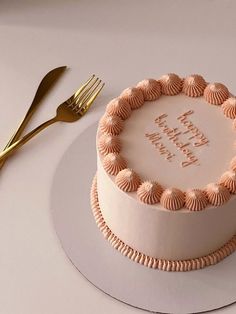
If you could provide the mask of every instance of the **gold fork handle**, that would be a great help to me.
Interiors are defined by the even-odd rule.
[[[19,140],[15,142],[10,146],[0,153],[0,163],[5,159],[11,154],[21,147],[26,143],[40,132],[49,126],[53,124],[58,121],[56,117],[53,118],[43,123],[34,129],[22,138]]]

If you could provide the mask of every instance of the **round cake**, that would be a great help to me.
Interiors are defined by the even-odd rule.
[[[108,103],[105,114],[100,120],[97,135],[97,173],[92,184],[91,195],[91,204],[95,219],[99,228],[115,249],[134,261],[151,268],[169,271],[189,271],[216,264],[235,251],[236,245],[236,167],[235,147],[236,109],[236,99],[228,90],[226,86],[220,83],[209,83],[201,76],[196,74],[183,78],[171,73],[156,79],[145,79],[133,87],[125,89],[119,96]]]

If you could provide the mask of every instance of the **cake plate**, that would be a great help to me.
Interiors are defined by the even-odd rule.
[[[199,270],[187,272],[167,272],[148,268],[132,261],[113,248],[98,229],[93,216],[90,205],[90,191],[93,178],[96,172],[96,157],[95,140],[97,124],[94,124],[81,134],[67,150],[58,165],[54,176],[51,193],[51,208],[55,229],[64,250],[71,261],[84,277],[99,289],[112,297],[129,305],[148,311],[159,313],[176,313],[181,314],[205,312],[224,307],[236,302],[236,253],[231,255],[218,264]]]

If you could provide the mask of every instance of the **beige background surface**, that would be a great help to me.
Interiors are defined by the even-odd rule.
[[[25,112],[41,77],[53,67],[65,64],[72,68],[47,100],[33,121],[33,127],[51,115],[58,103],[68,96],[93,72],[99,75],[107,84],[103,94],[89,115],[75,125],[59,125],[51,127],[9,161],[1,173],[0,188],[0,245],[1,249],[0,268],[0,313],[9,314],[24,314],[101,313],[136,313],[140,311],[119,303],[101,293],[88,283],[72,266],[61,249],[53,228],[50,213],[49,202],[50,188],[54,171],[63,153],[78,134],[99,117],[108,99],[116,95],[124,88],[146,77],[155,77],[167,72],[175,72],[183,76],[195,72],[203,74],[209,81],[220,81],[226,84],[232,92],[236,93],[235,78],[235,57],[236,53],[235,30],[236,23],[234,14],[236,5],[234,1],[124,1],[12,1],[2,0],[0,4],[0,139],[0,143],[2,147]],[[236,308],[231,307],[217,312],[223,314],[234,313]]]

